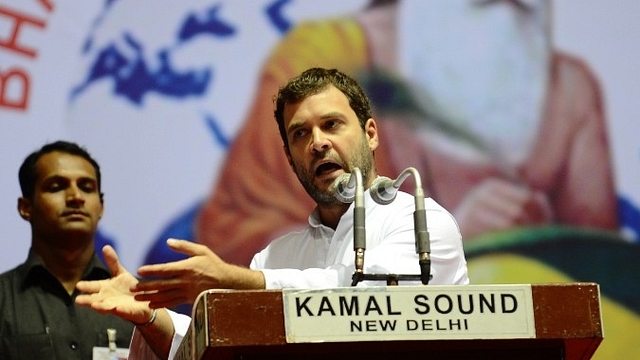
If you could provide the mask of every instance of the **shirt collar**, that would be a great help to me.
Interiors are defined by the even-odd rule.
[[[49,273],[39,257],[31,247],[30,247],[27,259],[22,265],[20,265],[18,273],[21,285],[26,286],[28,280],[44,271]],[[94,251],[90,261],[85,269],[82,278],[84,280],[97,280],[106,279],[111,277],[111,273]]]

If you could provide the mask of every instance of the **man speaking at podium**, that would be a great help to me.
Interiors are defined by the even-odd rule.
[[[205,245],[170,239],[167,244],[174,250],[189,255],[188,259],[162,264],[146,265],[138,268],[138,275],[150,280],[140,281],[122,267],[113,248],[105,247],[104,256],[115,277],[102,281],[85,281],[78,284],[78,289],[86,294],[77,297],[76,302],[104,313],[113,313],[137,324],[131,346],[130,359],[173,358],[188,327],[191,318],[164,309],[183,303],[193,303],[200,292],[210,289],[334,288],[350,286],[355,267],[354,252],[354,227],[353,204],[343,203],[336,198],[333,183],[341,175],[359,168],[365,190],[378,176],[375,164],[375,151],[379,144],[378,128],[372,116],[370,102],[360,85],[353,79],[335,69],[312,68],[292,79],[280,89],[275,100],[275,116],[284,145],[285,156],[302,185],[317,205],[309,217],[309,224],[305,229],[280,236],[254,257],[249,269],[226,263]],[[387,205],[377,204],[366,190],[365,197],[367,260],[364,264],[364,273],[387,274],[420,274],[414,231],[414,196],[399,191],[396,200]],[[452,214],[428,197],[425,204],[430,246],[432,284],[469,284],[460,231]],[[359,286],[385,285],[375,281],[362,281]],[[264,181],[269,181],[269,174],[264,174]]]

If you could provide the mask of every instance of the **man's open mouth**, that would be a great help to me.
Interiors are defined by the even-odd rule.
[[[340,164],[329,162],[321,164],[316,168],[315,174],[316,176],[320,176],[328,174],[338,170],[342,170],[342,166],[338,165]]]

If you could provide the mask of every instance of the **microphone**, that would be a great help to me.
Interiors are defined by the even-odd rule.
[[[352,280],[352,286],[354,286],[364,277],[364,253],[366,246],[365,211],[364,202],[364,187],[361,170],[355,166],[352,173],[345,173],[339,176],[333,182],[334,195],[338,200],[344,203],[355,202],[354,207],[354,218],[353,229],[355,260],[355,271]]]
[[[395,181],[387,177],[380,176],[374,179],[370,187],[370,194],[373,200],[378,203],[384,205],[390,204],[395,198],[398,190],[404,179],[402,181],[396,180]]]
[[[393,180],[387,177],[379,177],[374,180],[370,188],[370,193],[373,200],[378,203],[383,205],[390,204],[395,198],[398,190],[404,181],[409,175],[413,175],[415,182],[415,186],[414,199],[415,203],[414,208],[414,228],[416,252],[419,257],[419,263],[421,274],[421,281],[425,286],[431,278],[430,269],[431,262],[430,257],[430,240],[427,228],[426,211],[424,203],[424,193],[422,188],[422,184],[419,172],[414,167],[409,167],[401,172],[397,179]]]
[[[333,184],[334,196],[340,201],[344,203],[350,203],[354,201],[356,190],[356,177],[349,173],[343,173],[335,179]]]

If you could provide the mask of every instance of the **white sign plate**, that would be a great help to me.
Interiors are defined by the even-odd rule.
[[[283,290],[284,314],[286,337],[288,343],[321,342],[340,342],[394,340],[457,339],[490,339],[535,338],[535,330],[533,303],[530,285],[508,285],[421,286],[404,286],[321,289],[306,290],[292,289]]]

